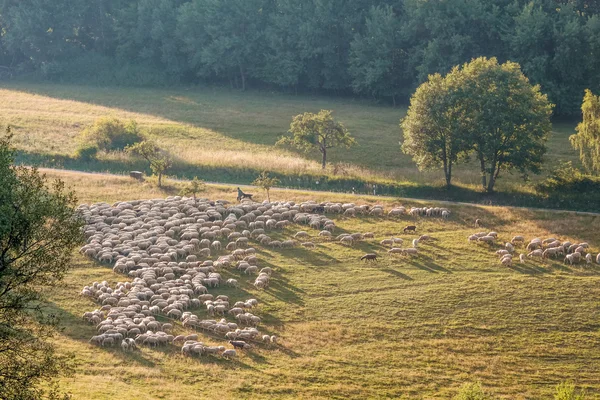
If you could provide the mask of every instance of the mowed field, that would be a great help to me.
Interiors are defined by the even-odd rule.
[[[78,294],[85,284],[105,280],[112,285],[127,278],[112,271],[109,265],[100,265],[76,254],[73,267],[62,286],[49,292],[50,308],[61,317],[66,330],[55,340],[61,352],[74,352],[76,359],[76,375],[62,382],[74,398],[173,399],[219,398],[224,399],[255,398],[405,398],[448,399],[466,382],[480,381],[490,393],[505,399],[550,399],[557,383],[570,379],[594,398],[600,396],[600,265],[566,266],[557,261],[532,261],[509,268],[499,265],[495,247],[467,243],[466,236],[479,230],[473,227],[474,218],[482,218],[487,230],[496,230],[504,242],[519,233],[528,239],[554,237],[575,242],[589,242],[595,255],[600,249],[600,216],[533,211],[513,208],[446,205],[453,213],[449,219],[403,217],[399,220],[366,216],[351,218],[332,215],[338,232],[375,232],[375,239],[368,239],[351,248],[317,238],[317,231],[297,224],[271,235],[275,238],[288,238],[301,229],[309,231],[317,245],[316,249],[273,250],[251,242],[258,251],[259,267],[270,266],[275,270],[270,288],[260,292],[253,288],[251,279],[232,269],[222,271],[223,277],[239,279],[241,289],[219,288],[210,292],[229,295],[233,301],[255,297],[261,304],[254,312],[264,320],[259,330],[281,337],[278,346],[259,345],[230,362],[217,357],[185,358],[174,345],[156,350],[145,348],[132,354],[116,349],[100,348],[87,343],[96,330],[81,319],[82,312],[95,309],[98,305]],[[49,171],[50,176],[63,178],[78,194],[82,202],[159,198],[175,193],[176,188],[165,191],[118,176]],[[400,199],[347,196],[341,194],[272,190],[272,200],[351,201],[355,203],[414,206],[423,204]],[[415,223],[420,234],[429,234],[436,240],[420,246],[420,254],[413,258],[389,256],[378,241],[394,236],[410,241],[415,236],[401,233],[402,226]],[[235,188],[209,185],[203,197],[234,201]],[[380,262],[367,264],[358,260],[367,251],[381,254]],[[224,340],[203,336],[205,343],[226,344]],[[178,324],[174,334],[187,332]],[[196,313],[205,319],[204,310]]]
[[[441,171],[419,172],[411,158],[401,153],[399,143],[402,139],[399,123],[406,109],[376,105],[369,101],[302,95],[298,96],[267,92],[241,92],[218,88],[194,88],[154,89],[112,88],[51,84],[3,83],[0,89],[0,124],[13,126],[17,148],[52,160],[51,155],[72,156],[78,144],[76,139],[80,131],[100,117],[112,116],[124,119],[135,119],[142,129],[185,164],[235,169],[266,170],[292,174],[321,174],[319,153],[308,154],[273,147],[278,138],[287,131],[293,115],[305,112],[317,112],[321,109],[332,109],[337,119],[344,123],[359,144],[351,149],[333,149],[328,153],[330,163],[341,163],[345,175],[369,181],[377,180],[433,185],[443,185]],[[568,136],[574,132],[574,124],[556,123],[548,143],[547,170],[561,160],[571,160],[578,163],[578,155],[570,146]],[[475,163],[455,168],[455,183],[461,186],[478,189],[480,178]],[[506,175],[498,181],[498,190],[530,191],[529,186],[513,176]],[[99,158],[106,161],[123,162],[123,155],[102,153]],[[333,166],[326,173],[333,175]]]

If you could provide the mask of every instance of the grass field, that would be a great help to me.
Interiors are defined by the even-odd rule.
[[[0,124],[14,125],[15,142],[20,149],[42,156],[51,163],[51,155],[71,156],[77,145],[76,138],[80,131],[99,117],[108,115],[126,119],[134,119],[164,146],[172,150],[181,162],[194,166],[222,167],[229,170],[240,169],[256,171],[267,170],[291,174],[321,174],[317,154],[307,154],[272,148],[279,136],[286,132],[293,116],[306,111],[316,112],[321,109],[333,109],[335,117],[345,124],[359,144],[351,149],[332,149],[329,154],[329,162],[342,164],[346,174],[366,181],[383,180],[431,185],[442,185],[442,172],[419,172],[410,158],[400,152],[399,142],[401,138],[399,123],[406,109],[380,106],[361,100],[291,95],[267,92],[238,92],[221,88],[157,89],[108,88],[51,84],[3,83],[0,89]],[[548,144],[547,166],[552,167],[559,160],[578,160],[577,153],[571,149],[568,138],[573,132],[573,124],[556,123]],[[480,178],[475,164],[457,167],[455,174],[455,183],[460,186],[478,190]],[[531,192],[531,187],[506,174],[498,183],[498,188]],[[118,155],[101,155],[106,162],[127,163]],[[213,181],[226,181],[217,175]],[[79,165],[77,169],[86,169],[86,165]]]
[[[319,240],[317,250],[298,249],[275,251],[257,245],[260,266],[272,266],[276,272],[270,288],[259,292],[235,271],[223,271],[224,277],[236,276],[243,284],[240,289],[218,289],[235,300],[254,296],[262,303],[257,313],[265,320],[261,329],[281,337],[280,347],[259,347],[230,362],[218,358],[186,359],[174,347],[158,350],[144,349],[133,355],[116,350],[96,348],[86,342],[96,330],[82,321],[79,315],[96,307],[91,301],[78,295],[84,285],[103,280],[114,283],[125,279],[106,266],[98,265],[77,255],[63,286],[49,292],[50,307],[62,317],[66,329],[56,342],[61,351],[75,353],[77,366],[76,376],[64,380],[65,387],[76,398],[176,399],[217,398],[228,399],[251,398],[373,398],[448,399],[466,382],[480,381],[489,392],[504,399],[550,399],[557,383],[570,379],[596,399],[600,394],[600,311],[597,300],[600,295],[600,265],[567,267],[557,262],[528,262],[510,269],[499,265],[493,248],[466,243],[465,236],[474,232],[473,221],[479,217],[505,241],[516,234],[591,242],[594,252],[600,251],[599,216],[535,211],[497,207],[453,206],[449,221],[426,218],[393,220],[373,217],[350,218],[333,217],[341,232],[375,232],[376,240],[368,240],[353,248]],[[139,184],[125,177],[50,171],[50,175],[63,178],[78,194],[82,202],[164,197],[177,191],[160,191],[150,184]],[[437,240],[421,246],[421,254],[414,259],[392,258],[378,245],[379,240],[395,235],[412,240],[398,231],[409,222],[416,222],[419,232],[431,234]],[[299,201],[309,199],[369,203],[415,205],[413,201],[273,189],[271,199]],[[209,185],[203,196],[233,200],[236,192],[231,187]],[[357,258],[368,251],[376,251],[384,257],[376,264],[362,264]],[[294,225],[279,235],[287,237],[302,228]]]

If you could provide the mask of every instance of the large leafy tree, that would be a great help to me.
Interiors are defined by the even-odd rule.
[[[524,175],[529,171],[536,173],[540,172],[543,156],[546,151],[547,136],[551,130],[551,117],[553,105],[548,101],[547,96],[541,93],[539,85],[533,86],[521,71],[518,64],[511,62],[501,64],[494,58],[489,59],[481,57],[454,70],[451,74],[462,75],[461,89],[463,93],[462,110],[463,120],[462,127],[469,136],[476,157],[480,165],[483,188],[489,192],[493,192],[496,181],[501,171],[516,170]]]
[[[177,75],[186,71],[186,63],[181,44],[176,35],[178,9],[186,0],[139,0],[131,3],[129,7],[122,9],[115,27],[118,37],[117,55],[120,59],[129,61],[134,60],[164,68],[168,73]]]
[[[340,122],[335,121],[330,110],[322,110],[316,114],[307,112],[302,114],[296,115],[293,119],[287,136],[282,137],[277,144],[289,144],[299,149],[306,151],[317,150],[321,153],[322,159],[322,168],[325,169],[327,160],[327,151],[331,148],[341,146],[350,147],[356,143],[354,139]]]
[[[10,143],[10,136],[2,136],[0,140],[0,227],[0,389],[0,396],[4,399],[39,399],[47,393],[39,384],[59,375],[66,368],[65,359],[56,355],[53,346],[46,340],[53,332],[54,318],[43,311],[41,304],[43,288],[60,282],[69,268],[73,249],[82,239],[81,231],[82,221],[75,214],[76,199],[73,193],[66,190],[62,181],[51,182],[35,169],[14,166],[14,150]]]
[[[391,6],[379,6],[371,8],[365,22],[364,33],[355,35],[354,39],[351,44],[350,63],[350,70],[353,80],[352,85],[355,92],[370,95],[377,98],[384,97],[391,98],[395,105],[397,96],[405,93],[406,89],[410,87],[411,82],[406,77],[406,61],[408,57],[402,46],[401,29],[401,22]]]
[[[596,174],[600,174],[600,97],[593,94],[590,90],[586,90],[582,105],[583,121],[576,127],[577,133],[569,138],[572,146],[580,152],[580,158],[585,168],[589,171]]]
[[[466,133],[461,124],[463,120],[462,109],[463,94],[461,90],[461,75],[455,71],[444,78],[439,74],[431,75],[428,80],[419,87],[413,96],[406,116],[402,121],[401,126],[403,130],[404,140],[402,147],[403,151],[411,156],[421,170],[443,167],[447,187],[451,185],[453,165],[467,154],[470,146]]]
[[[183,43],[184,50],[188,55],[192,67],[196,69],[200,75],[209,76],[213,75],[234,80],[242,90],[246,89],[248,76],[258,73],[264,42],[264,24],[268,15],[269,4],[268,0],[233,0],[229,1],[213,0],[194,0],[180,8],[178,20],[178,34]]]

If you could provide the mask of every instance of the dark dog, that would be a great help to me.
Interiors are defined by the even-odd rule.
[[[236,341],[232,340],[228,342],[233,345],[234,348],[244,349],[247,345],[247,343],[243,341]]]
[[[410,226],[406,226],[403,230],[404,233],[409,232],[416,232],[416,226],[412,225],[408,225]]]
[[[245,193],[238,187],[237,189],[238,193],[237,200],[238,202],[245,198],[252,200],[253,194],[249,194]]]
[[[377,254],[373,253],[368,253],[361,257],[360,260],[371,261],[377,261]]]

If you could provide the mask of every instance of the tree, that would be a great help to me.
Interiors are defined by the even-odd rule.
[[[11,136],[0,137],[0,228],[0,386],[2,399],[38,399],[49,394],[39,386],[57,376],[69,368],[65,358],[55,354],[54,346],[46,340],[53,335],[57,319],[46,313],[41,305],[43,288],[58,284],[69,269],[74,247],[84,240],[81,233],[82,219],[76,216],[76,196],[71,192],[66,190],[63,182],[59,180],[52,182],[35,168],[13,166],[15,151],[11,144]]]
[[[259,187],[266,191],[268,200],[270,203],[270,189],[280,183],[280,180],[274,177],[269,177],[268,172],[264,171],[252,182],[252,185]]]
[[[585,168],[590,172],[596,174],[600,174],[600,97],[593,94],[590,90],[586,90],[582,105],[583,121],[579,123],[576,129],[578,133],[569,137],[570,141],[573,147],[580,152],[580,158]]]
[[[395,14],[391,6],[378,6],[371,9],[366,19],[364,34],[356,34],[351,44],[350,63],[350,72],[353,78],[352,85],[355,92],[367,94],[377,97],[384,97],[391,98],[395,106],[398,95],[402,94],[406,88],[411,86],[410,80],[406,79],[406,62],[407,56],[401,42],[401,21]]]
[[[289,136],[281,138],[277,144],[289,144],[299,149],[307,152],[311,150],[318,149],[322,156],[322,168],[325,169],[327,158],[327,150],[334,147],[341,146],[349,147],[356,144],[355,140],[341,123],[334,121],[331,110],[322,110],[316,114],[307,112],[303,114],[296,115],[293,119],[288,132]]]
[[[430,75],[428,81],[422,84],[411,98],[411,102],[407,115],[401,122],[404,138],[402,149],[405,153],[411,155],[421,170],[434,168],[443,166],[447,188],[451,186],[452,168],[455,163],[465,156],[470,148],[467,138],[461,124],[462,119],[460,105],[462,98],[460,91],[460,77],[450,73],[445,79],[440,74]]]
[[[553,105],[549,103],[547,96],[541,93],[539,85],[532,86],[522,72],[518,63],[508,62],[500,65],[496,59],[481,57],[453,70],[450,74],[459,76],[461,80],[461,105],[458,113],[462,119],[462,126],[472,144],[474,152],[480,164],[483,188],[488,192],[492,192],[501,170],[516,170],[524,174],[528,171],[539,174],[546,149],[546,141],[551,128],[551,117]]]
[[[126,150],[128,153],[142,158],[149,162],[152,172],[158,176],[158,187],[162,187],[162,176],[173,164],[173,160],[170,154],[166,151],[158,147],[154,142],[147,140],[143,141],[127,147]]]
[[[182,190],[183,194],[187,196],[191,194],[193,197],[195,202],[197,201],[196,196],[196,194],[201,192],[205,190],[206,185],[205,185],[204,181],[200,180],[196,177],[194,177],[187,187]]]

